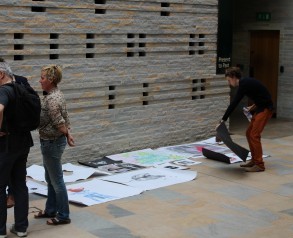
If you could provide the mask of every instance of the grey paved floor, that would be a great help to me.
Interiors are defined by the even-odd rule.
[[[190,168],[198,172],[198,177],[193,181],[149,191],[137,196],[89,207],[70,205],[72,224],[55,227],[46,225],[46,220],[35,220],[33,215],[37,208],[44,208],[45,198],[35,195],[30,195],[30,216],[29,237],[55,238],[62,237],[79,237],[88,238],[92,237],[107,238],[225,238],[263,238],[286,238],[293,237],[293,121],[277,119],[272,119],[265,130],[262,140],[265,153],[271,155],[266,161],[266,171],[261,173],[247,173],[236,164],[229,165],[201,158],[202,164]],[[248,148],[244,135],[246,121],[240,122],[236,117],[230,128],[234,141]],[[9,209],[9,225],[13,222],[13,209]],[[15,235],[8,233],[8,237],[15,237]]]

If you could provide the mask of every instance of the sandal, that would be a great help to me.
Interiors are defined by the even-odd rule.
[[[53,218],[57,215],[54,215],[56,214],[52,215],[45,213],[47,212],[39,211],[39,213],[35,215],[34,216],[35,219],[48,218]]]
[[[47,221],[47,225],[57,225],[70,224],[71,222],[71,220],[69,219],[64,220],[60,220],[56,218],[51,218],[53,219],[50,219]]]

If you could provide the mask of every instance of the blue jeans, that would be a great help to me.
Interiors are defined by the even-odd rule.
[[[28,199],[28,190],[26,184],[26,165],[27,159],[30,149],[29,147],[7,152],[0,152],[0,235],[5,235],[6,233],[7,210],[6,203],[6,188],[10,182],[14,192],[13,194],[15,201],[14,213],[15,219],[15,229],[20,232],[26,232],[28,225],[28,208],[29,204]]]
[[[43,164],[45,171],[45,178],[47,183],[48,189],[47,199],[46,203],[45,212],[50,215],[55,215],[56,213],[56,218],[60,220],[64,220],[69,219],[69,207],[68,196],[66,188],[63,177],[63,172],[62,168],[61,159],[63,153],[66,146],[66,136],[62,136],[55,140],[41,140],[41,150],[43,158]]]

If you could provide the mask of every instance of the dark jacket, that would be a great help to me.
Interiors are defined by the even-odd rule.
[[[237,106],[244,96],[246,96],[251,99],[256,106],[256,113],[262,112],[263,110],[267,108],[273,110],[273,104],[270,93],[267,89],[260,81],[253,78],[246,77],[239,80],[239,86],[236,94],[233,100],[227,109],[222,119],[222,120],[226,121],[230,115],[234,110]]]

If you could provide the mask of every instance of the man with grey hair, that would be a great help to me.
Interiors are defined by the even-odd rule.
[[[14,76],[9,64],[2,59],[0,59],[0,135],[0,211],[0,238],[4,238],[7,237],[6,232],[7,211],[6,202],[6,189],[10,181],[13,188],[15,203],[14,213],[15,217],[15,224],[12,225],[10,231],[20,237],[27,237],[28,219],[28,190],[26,184],[26,164],[31,145],[33,147],[33,140],[30,132],[21,132],[15,131],[10,123],[11,119],[14,115],[15,95],[13,87],[5,86],[13,81]]]

